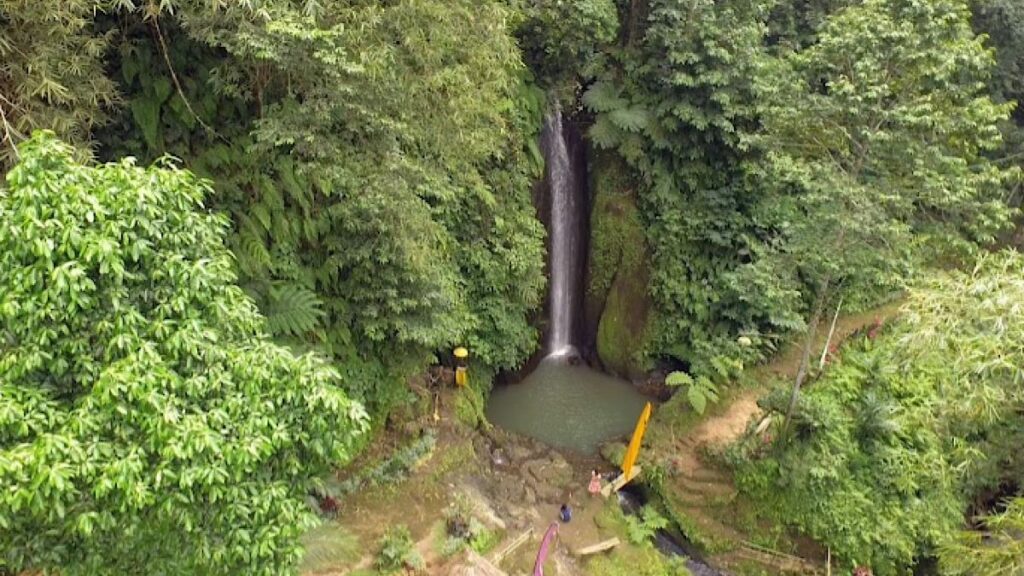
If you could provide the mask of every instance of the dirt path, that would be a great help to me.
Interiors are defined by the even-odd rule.
[[[685,460],[695,471],[702,467],[697,451],[705,446],[711,448],[720,447],[733,441],[743,434],[750,420],[761,413],[756,400],[765,392],[763,387],[743,391],[734,397],[722,413],[710,417],[702,421],[689,435],[692,441],[680,445],[681,449],[677,455],[680,460]],[[880,321],[886,321],[898,313],[899,305],[895,303],[860,314],[839,317],[833,338],[833,345],[842,342],[853,333]],[[793,379],[799,367],[801,351],[800,344],[795,343],[788,346],[786,350],[770,363],[755,369],[755,381],[762,383],[767,379],[776,378]],[[814,347],[816,354],[824,348],[831,320],[828,320],[819,328]]]

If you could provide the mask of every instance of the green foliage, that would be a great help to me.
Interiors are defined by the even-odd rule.
[[[522,21],[516,34],[520,37],[525,59],[543,85],[557,89],[575,88],[578,76],[601,49],[616,41],[619,26],[617,9],[613,0],[580,0],[569,2],[558,0],[520,0],[511,4],[519,7]]]
[[[649,351],[653,357],[671,357],[690,364],[693,374],[719,380],[711,360],[723,366],[753,360],[787,331],[802,327],[800,293],[756,266],[763,240],[771,233],[772,222],[757,213],[760,193],[746,177],[744,165],[753,159],[739,137],[757,128],[752,82],[762,50],[764,6],[756,0],[657,0],[650,2],[643,42],[611,55],[582,100],[597,116],[589,135],[598,146],[616,151],[630,166],[638,185],[638,196],[653,267],[649,290],[655,306]],[[757,347],[742,347],[735,340],[740,333],[756,340]]]
[[[312,330],[316,327],[320,318],[325,314],[322,308],[322,304],[315,293],[300,286],[285,284],[276,288],[271,288],[267,302],[262,309],[267,318],[267,328],[274,334],[299,337]]]
[[[842,9],[855,4],[857,0],[800,0],[798,1],[783,1],[773,2],[767,23],[768,27],[767,41],[770,47],[780,52],[801,49],[815,42],[822,27],[830,16]]]
[[[273,2],[257,10],[228,4],[217,14],[185,2],[160,17],[168,51],[165,55],[148,22],[132,12],[125,20],[126,37],[118,53],[124,88],[133,109],[100,137],[111,155],[133,154],[143,158],[169,151],[216,182],[216,205],[233,215],[234,231],[231,241],[243,286],[266,314],[270,332],[291,346],[324,350],[341,364],[347,390],[379,415],[406,398],[406,379],[435,359],[434,352],[465,344],[488,369],[515,368],[535,349],[537,333],[526,318],[542,301],[543,230],[533,214],[528,188],[541,163],[535,141],[544,99],[530,83],[507,24],[510,13],[497,2],[456,2],[356,2],[312,12],[286,2]],[[165,94],[170,81],[164,56],[181,80],[183,94]]]
[[[984,488],[1013,482],[1022,472],[1013,455],[1024,438],[1020,409],[1024,404],[1024,356],[1016,343],[1024,336],[1024,322],[1015,310],[1024,293],[1024,257],[1014,251],[983,256],[972,272],[937,273],[919,282],[910,294],[903,321],[878,338],[845,350],[840,361],[804,396],[797,411],[795,440],[765,457],[740,465],[738,486],[761,503],[764,512],[827,544],[846,565],[867,564],[879,575],[906,573],[917,558],[935,554],[939,545],[948,546],[960,529],[970,497]],[[784,401],[768,399],[763,405],[771,411],[783,411]]]
[[[982,518],[984,526],[983,531],[967,531],[959,533],[956,538],[944,543],[940,549],[941,564],[945,573],[956,575],[993,574],[1016,574],[1024,570],[1024,499],[1018,498],[1009,503],[1005,511]]]
[[[905,1],[872,1],[838,12],[822,29],[817,44],[765,65],[756,87],[762,98],[763,137],[752,139],[769,150],[768,176],[796,190],[787,194],[800,208],[780,208],[791,212],[785,255],[815,284],[839,279],[850,296],[870,295],[880,287],[896,285],[916,257],[933,253],[914,247],[922,244],[938,252],[970,251],[975,243],[990,242],[1009,219],[1002,186],[1009,174],[981,155],[1001,145],[997,124],[1006,117],[1010,107],[996,104],[983,93],[984,82],[992,66],[991,55],[969,28],[969,14],[962,3]]]
[[[643,507],[639,516],[635,515],[626,516],[626,528],[629,539],[633,544],[649,544],[656,532],[666,528],[669,523],[654,507],[648,505]]]
[[[47,128],[78,144],[86,143],[93,127],[104,121],[106,112],[116,101],[114,85],[103,73],[103,56],[108,47],[109,35],[95,33],[91,24],[96,13],[109,4],[103,0],[71,0],[54,3],[39,2],[32,0],[1,0],[0,5],[0,170],[7,168],[15,153],[14,144],[23,140],[35,129]]]
[[[456,494],[454,500],[444,512],[445,520],[445,537],[442,552],[442,556],[452,556],[467,547],[480,554],[484,554],[500,542],[501,534],[497,531],[488,529],[476,516],[472,502],[464,495]]]
[[[587,562],[587,573],[596,576],[690,576],[690,572],[685,566],[683,560],[677,557],[668,558],[650,546],[626,551],[615,551],[609,555],[596,557]]]
[[[235,286],[232,258],[223,244],[227,220],[201,208],[210,184],[168,164],[143,169],[129,161],[92,167],[76,164],[69,147],[41,133],[20,148],[21,159],[0,191],[0,481],[6,488],[0,499],[0,545],[3,567],[16,572],[38,569],[66,574],[183,573],[212,574],[294,574],[302,532],[316,522],[304,499],[322,473],[349,458],[354,440],[367,427],[364,409],[341,392],[337,373],[313,354],[298,357],[266,340],[255,305]]]
[[[992,58],[973,34],[964,2],[924,1],[815,2],[771,10],[783,4],[753,0],[657,0],[650,2],[643,43],[608,54],[582,101],[597,116],[589,135],[599,147],[613,150],[629,163],[638,182],[640,204],[653,266],[650,288],[654,308],[649,355],[681,361],[690,372],[719,384],[735,377],[738,368],[775,349],[786,335],[817,322],[823,307],[844,295],[847,308],[862,308],[900,286],[924,261],[952,255],[962,257],[993,238],[1008,222],[1005,183],[1014,175],[986,158],[1000,143],[998,126],[1010,109],[994,102],[983,93]],[[787,12],[799,22],[783,24]]]
[[[686,576],[690,574],[679,557],[667,558],[645,539],[639,546],[625,543],[605,554],[592,556],[586,563],[586,573],[595,576]],[[630,526],[632,522],[639,522],[625,515],[615,502],[610,502],[595,516],[595,521],[599,527],[623,538],[630,538]]]
[[[416,550],[409,529],[402,524],[388,529],[381,539],[380,546],[375,563],[378,570],[385,574],[392,574],[406,569],[421,570],[424,566],[423,559]]]
[[[990,83],[996,97],[1004,101],[1019,101],[1024,92],[1024,6],[1012,0],[971,0],[972,23],[978,33],[987,35],[988,44],[995,49],[996,66]],[[1015,111],[1018,125],[1024,118],[1024,112],[1018,104]]]
[[[454,397],[454,410],[456,418],[459,422],[471,428],[475,428],[480,425],[489,426],[485,415],[486,401],[485,390],[482,386],[487,386],[493,377],[493,374],[480,373],[480,370],[474,370],[470,375],[468,384],[458,389]]]
[[[718,398],[718,389],[712,381],[705,376],[699,376],[695,378],[684,372],[677,371],[671,373],[666,377],[665,384],[671,387],[685,386],[687,399],[691,407],[699,414],[703,414],[709,401],[714,403]]]
[[[1020,104],[1024,97],[1024,4],[1011,0],[971,0],[972,24],[977,34],[986,36],[986,45],[995,51],[996,65],[988,82],[989,89],[995,101],[1016,103],[1011,119],[1000,126],[1006,144],[1002,150],[992,151],[988,155],[1019,168],[1024,168],[1024,110]],[[1011,182],[1013,195],[1010,201],[1015,205],[1020,205],[1022,199],[1020,195],[1020,178]]]

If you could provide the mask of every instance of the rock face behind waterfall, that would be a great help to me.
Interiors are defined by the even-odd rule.
[[[627,168],[616,156],[599,154],[592,161],[593,208],[590,217],[590,235],[585,300],[585,324],[588,343],[605,369],[613,374],[635,380],[642,379],[649,368],[642,356],[651,306],[647,290],[650,271],[648,251],[635,193]]]

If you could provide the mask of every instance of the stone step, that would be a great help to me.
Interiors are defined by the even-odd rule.
[[[695,523],[700,530],[717,539],[724,539],[739,542],[743,540],[743,536],[739,532],[716,519],[709,514],[709,510],[700,506],[692,505],[682,501],[677,501],[678,505],[674,511],[677,514],[685,515],[687,519]]]
[[[686,492],[703,495],[714,498],[733,497],[738,493],[731,483],[719,481],[705,481],[683,476],[673,479],[673,487],[680,487]]]
[[[726,568],[739,568],[744,564],[754,563],[764,568],[772,574],[789,575],[816,575],[825,573],[824,568],[801,558],[784,555],[770,554],[744,546],[740,546],[734,550],[714,556],[715,563]]]
[[[687,478],[701,482],[732,484],[732,477],[730,473],[709,468],[701,468],[684,474]]]

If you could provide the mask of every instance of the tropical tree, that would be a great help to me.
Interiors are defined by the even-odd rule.
[[[267,341],[257,309],[234,283],[233,259],[223,244],[228,221],[202,208],[210,184],[168,164],[142,169],[130,161],[88,167],[74,161],[71,149],[48,134],[38,134],[19,148],[20,160],[0,190],[0,485],[0,567],[16,572],[39,569],[67,574],[291,574],[299,556],[298,537],[315,518],[304,500],[320,475],[349,456],[354,440],[367,426],[364,409],[340,392],[338,374],[315,355],[298,356]]]
[[[527,154],[538,116],[510,28],[508,10],[497,2],[358,2],[318,6],[271,1],[258,9],[234,2],[215,10],[189,3],[140,16],[121,57],[132,105],[128,124],[104,137],[118,153],[153,155],[168,150],[200,168],[217,183],[216,204],[231,213],[236,227],[229,243],[237,258],[241,284],[266,314],[273,335],[299,349],[314,347],[333,356],[345,372],[345,386],[378,416],[404,397],[407,378],[456,344],[470,344],[477,361],[491,369],[517,367],[534,348],[537,336],[527,316],[539,304],[543,286],[542,230],[530,204],[530,178],[537,167]],[[178,96],[164,60],[205,82],[181,82],[185,97]],[[123,132],[140,134],[134,149],[123,149]],[[191,112],[181,101],[195,101]]]
[[[1009,220],[1004,183],[1011,174],[983,156],[1000,145],[999,122],[1006,119],[1012,106],[994,103],[983,90],[993,64],[992,54],[972,32],[966,2],[942,0],[869,0],[835,13],[821,30],[816,44],[776,59],[766,59],[756,78],[764,130],[748,140],[764,150],[767,159],[760,177],[781,189],[764,208],[778,223],[776,247],[766,259],[780,276],[800,277],[811,302],[803,358],[793,386],[790,414],[808,371],[811,344],[827,303],[842,295],[852,304],[876,299],[881,291],[896,289],[918,262],[930,257],[969,254],[976,245],[990,242]]]

